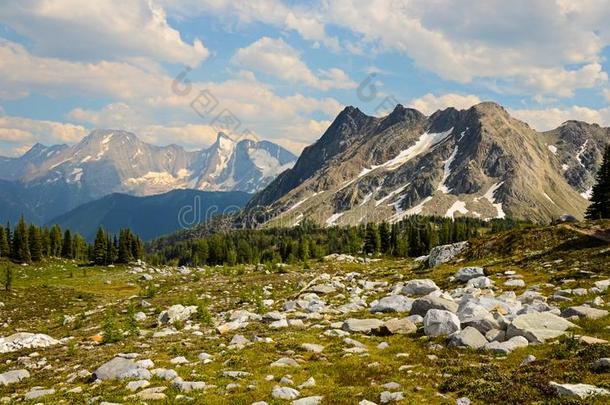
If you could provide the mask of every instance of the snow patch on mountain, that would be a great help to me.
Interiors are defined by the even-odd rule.
[[[458,200],[448,209],[445,215],[445,217],[454,218],[455,213],[459,213],[466,214],[470,211],[466,208],[466,203],[463,201]]]
[[[507,217],[503,209],[502,202],[498,203],[495,198],[495,192],[504,184],[503,180],[502,182],[496,183],[491,186],[484,195],[483,197],[489,201],[496,209],[497,213],[496,218],[501,219]]]

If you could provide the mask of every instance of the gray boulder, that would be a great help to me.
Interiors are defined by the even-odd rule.
[[[565,318],[583,318],[595,320],[607,316],[609,312],[606,310],[599,309],[586,306],[574,306],[566,309],[561,312],[561,316]]]
[[[158,318],[158,322],[161,324],[171,324],[178,321],[185,321],[189,319],[193,314],[197,313],[197,306],[191,306],[185,307],[179,304],[172,306],[166,310],[161,312]]]
[[[397,312],[401,313],[410,311],[414,300],[410,298],[405,297],[401,295],[391,295],[382,298],[378,301],[371,303],[370,313],[391,312]]]
[[[569,328],[578,327],[570,322],[560,317],[549,312],[535,313],[535,312],[517,316],[507,328],[507,337],[523,336],[531,343],[544,343],[546,340],[556,338],[565,334]]]
[[[30,373],[27,370],[22,369],[18,370],[13,370],[0,374],[0,385],[7,385],[17,383],[22,380],[30,377]]]
[[[437,309],[430,309],[424,318],[424,333],[428,336],[439,336],[450,335],[461,330],[460,322],[457,316],[453,313],[445,310]]]
[[[424,317],[429,310],[434,309],[445,310],[453,313],[457,312],[459,305],[455,302],[444,298],[428,295],[427,296],[416,299],[413,303],[410,314],[413,315],[419,315]]]
[[[299,397],[300,395],[299,391],[296,390],[292,388],[287,387],[275,386],[272,391],[272,397],[277,399],[288,400],[293,400]]]
[[[464,282],[466,282],[472,279],[485,276],[483,267],[465,267],[458,270],[454,275],[455,279]]]
[[[440,289],[433,280],[427,279],[414,279],[406,282],[402,289],[402,294],[416,296],[424,296],[429,294]]]
[[[151,377],[151,373],[145,368],[138,366],[138,364],[131,359],[127,359],[122,357],[116,357],[104,364],[94,371],[92,376],[94,380],[100,380],[104,381],[109,380],[125,380],[129,379],[142,380],[149,380]]]
[[[482,289],[487,289],[493,287],[494,283],[490,278],[484,276],[473,278],[467,281],[467,287],[477,288]]]
[[[468,242],[459,242],[453,244],[438,246],[431,249],[428,259],[428,263],[430,267],[435,267],[443,263],[448,262],[464,251],[469,246]]]
[[[576,397],[581,399],[585,399],[591,396],[605,396],[610,395],[610,391],[592,385],[584,384],[561,384],[554,382],[550,382],[550,386],[554,388],[559,396],[564,397]]]
[[[342,326],[342,330],[349,332],[352,332],[368,334],[378,332],[382,325],[383,325],[383,321],[378,319],[360,319],[350,318],[345,321]]]
[[[484,347],[488,342],[486,338],[476,329],[469,326],[459,332],[455,333],[450,336],[449,342],[449,346],[454,347],[461,347],[474,349],[478,349]]]
[[[56,345],[60,343],[59,341],[47,335],[24,332],[20,332],[6,337],[0,337],[0,353],[8,353],[25,349],[35,349],[44,348]]]
[[[412,322],[406,318],[401,319],[393,318],[385,321],[380,329],[380,334],[384,335],[389,334],[402,334],[400,335],[415,333],[417,330],[417,326]]]
[[[519,348],[528,347],[528,340],[521,336],[516,336],[504,342],[494,341],[488,343],[483,347],[488,351],[499,354],[507,354]]]

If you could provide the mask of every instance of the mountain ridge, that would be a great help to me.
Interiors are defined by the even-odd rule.
[[[249,210],[262,209],[272,224],[297,225],[304,217],[328,225],[399,220],[413,214],[453,216],[468,215],[487,219],[507,216],[547,223],[565,213],[581,218],[588,203],[580,194],[583,188],[591,186],[601,159],[602,145],[610,130],[584,123],[579,127],[599,128],[600,134],[594,136],[588,129],[581,131],[579,139],[571,143],[564,140],[575,131],[556,132],[562,128],[542,133],[535,131],[527,124],[512,117],[505,108],[495,102],[484,102],[464,110],[449,108],[437,111],[429,116],[399,105],[385,117],[368,117],[353,106],[344,109],[317,142],[304,150],[297,163],[255,196],[248,206]],[[577,145],[590,160],[583,164],[576,181],[569,182],[569,170],[562,170],[562,165]],[[318,156],[332,156],[322,162]],[[596,142],[586,140],[595,137]]]
[[[142,141],[133,132],[101,129],[93,131],[73,146],[61,145],[47,147],[38,143],[22,156],[15,158],[0,158],[0,187],[19,191],[2,193],[4,205],[13,209],[4,216],[14,218],[14,207],[24,206],[22,211],[39,224],[79,206],[113,193],[124,193],[139,196],[157,195],[178,189],[192,189],[206,191],[238,191],[252,193],[262,188],[270,182],[282,171],[292,166],[296,158],[291,152],[271,142],[246,139],[235,141],[225,134],[219,133],[216,142],[209,147],[198,151],[187,151],[179,145],[156,146]]]

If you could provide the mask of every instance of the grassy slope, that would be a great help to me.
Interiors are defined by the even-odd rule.
[[[84,387],[84,394],[58,394],[43,399],[48,403],[83,403],[85,399],[100,396],[107,401],[121,402],[128,393],[123,382],[109,382],[94,386],[78,380],[70,385],[64,382],[76,368],[94,369],[118,353],[136,352],[155,361],[156,367],[175,368],[185,380],[197,380],[216,385],[202,393],[186,394],[206,403],[219,404],[228,403],[249,404],[260,399],[274,403],[269,394],[276,382],[267,382],[264,376],[290,374],[296,386],[312,375],[317,381],[317,387],[300,390],[302,395],[324,395],[326,403],[356,403],[363,398],[378,402],[381,385],[394,380],[402,385],[407,403],[453,403],[459,396],[467,396],[476,403],[571,403],[556,398],[548,386],[549,381],[587,383],[610,388],[610,374],[591,372],[589,362],[600,357],[610,357],[610,348],[606,345],[587,346],[569,338],[553,343],[520,349],[506,357],[455,349],[429,350],[430,339],[420,335],[380,337],[351,336],[369,346],[369,357],[345,356],[341,339],[326,337],[316,328],[272,330],[258,322],[239,332],[248,338],[254,335],[273,338],[274,344],[256,343],[240,351],[224,349],[234,334],[219,336],[209,328],[203,328],[204,336],[196,336],[188,332],[159,339],[128,337],[118,343],[94,346],[88,337],[99,333],[104,316],[101,311],[82,317],[72,326],[62,326],[63,314],[76,315],[109,307],[115,307],[120,321],[127,325],[127,308],[140,302],[137,276],[127,273],[124,268],[86,268],[87,273],[72,263],[50,262],[39,268],[32,266],[18,268],[13,293],[0,292],[0,299],[6,306],[0,310],[0,320],[11,318],[9,328],[0,328],[0,337],[21,330],[44,332],[56,337],[74,336],[78,344],[39,350],[52,366],[49,370],[34,370],[31,378],[19,384],[0,388],[0,397],[23,393],[33,386],[64,388]],[[610,277],[610,249],[599,241],[559,227],[507,233],[475,242],[472,257],[461,263],[441,266],[433,270],[418,269],[409,260],[389,260],[369,265],[326,263],[313,263],[310,271],[295,267],[269,274],[243,268],[208,268],[203,273],[186,276],[171,275],[158,279],[159,291],[150,299],[155,314],[174,303],[192,303],[205,296],[212,314],[243,307],[261,313],[262,287],[272,283],[272,298],[280,300],[296,293],[299,281],[308,281],[321,272],[336,273],[360,271],[370,280],[386,280],[391,283],[412,278],[432,278],[443,288],[455,288],[446,278],[464,264],[483,265],[492,276],[512,269],[523,275],[527,284],[551,282],[560,286],[565,279],[576,280],[565,284],[565,288],[590,287],[595,280]],[[578,323],[582,328],[578,333],[610,340],[610,318]],[[220,375],[222,370],[245,370],[253,373],[236,392],[227,393],[223,387],[235,380]],[[303,361],[299,369],[273,369],[269,364],[284,355]],[[32,351],[0,355],[0,373],[17,367],[18,358]],[[299,349],[302,342],[323,344],[327,348],[318,356]],[[213,363],[206,365],[193,362],[200,351],[215,355]],[[194,363],[183,366],[171,366],[169,359],[182,354]],[[518,366],[527,354],[534,354],[539,360],[525,367]],[[144,330],[153,330],[156,316],[152,315],[140,326]],[[170,404],[178,393],[169,388],[166,392]],[[380,350],[375,347],[382,341],[389,342],[389,349]],[[573,305],[593,297],[576,297]],[[153,380],[151,386],[168,385],[164,382]],[[349,317],[372,317],[365,312]],[[603,403],[602,399],[591,399],[588,403]],[[545,287],[541,290],[550,295],[551,288]],[[610,294],[604,294],[603,299],[610,302]],[[377,361],[378,367],[367,367]]]

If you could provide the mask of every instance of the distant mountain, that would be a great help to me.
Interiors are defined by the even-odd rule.
[[[305,149],[293,168],[281,174],[249,203],[248,208],[264,215],[273,224],[294,225],[306,218],[328,225],[388,221],[397,221],[411,214],[427,214],[451,217],[462,216],[493,218],[508,216],[546,223],[566,213],[581,219],[588,204],[581,194],[592,187],[594,174],[601,163],[601,151],[604,144],[610,141],[608,129],[582,123],[570,122],[553,131],[541,134],[513,117],[497,103],[485,102],[463,111],[451,108],[426,116],[418,111],[398,106],[386,117],[370,117],[353,107],[345,108],[318,141]]]
[[[93,240],[97,230],[100,225],[112,233],[116,233],[122,228],[127,227],[131,229],[143,239],[147,240],[201,223],[219,214],[235,212],[243,207],[252,196],[243,192],[206,192],[195,190],[175,190],[164,194],[144,197],[139,197],[116,193],[78,207],[71,211],[49,221],[49,225],[58,224],[62,227],[79,233],[89,240]]]
[[[28,213],[32,220],[45,222],[80,205],[116,192],[140,196],[156,195],[177,189],[193,189],[205,191],[238,191],[252,193],[265,187],[281,172],[291,167],[297,158],[285,149],[271,142],[246,139],[237,142],[221,132],[213,146],[198,152],[189,152],[176,145],[160,147],[144,143],[133,133],[114,130],[95,130],[77,144],[72,146],[61,145],[49,147],[38,144],[20,158],[0,158],[0,179],[12,183],[0,183],[0,194],[13,194],[4,202],[7,206],[20,205],[24,214]],[[20,191],[15,195],[2,187],[16,188]],[[9,216],[0,212],[0,217]]]

